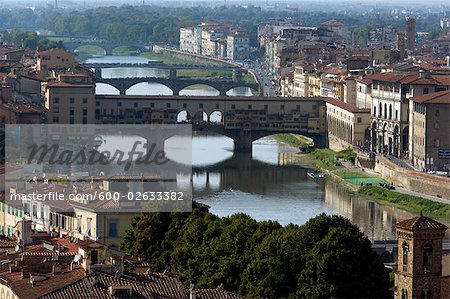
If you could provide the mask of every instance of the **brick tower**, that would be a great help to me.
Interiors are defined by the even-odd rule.
[[[428,217],[423,216],[421,212],[420,216],[405,220],[396,224],[398,243],[398,267],[395,280],[396,285],[394,298],[399,299],[431,299],[441,299],[442,265],[442,257],[443,253],[442,246],[443,239],[447,226]]]

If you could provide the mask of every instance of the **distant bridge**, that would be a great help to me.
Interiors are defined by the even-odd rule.
[[[113,50],[119,47],[130,47],[135,48],[143,52],[147,51],[147,47],[144,45],[137,44],[133,44],[129,45],[129,44],[118,43],[106,41],[63,41],[62,44],[68,51],[75,52],[76,49],[83,46],[95,46],[103,49],[104,50],[106,55],[111,55],[113,54]]]
[[[132,77],[130,78],[112,78],[108,79],[100,78],[96,78],[96,83],[101,83],[110,85],[120,91],[120,95],[125,95],[128,89],[137,84],[146,82],[153,83],[158,83],[168,87],[172,91],[173,95],[179,95],[181,90],[192,85],[206,85],[212,87],[218,91],[220,96],[226,96],[228,91],[237,87],[247,87],[257,91],[259,90],[259,85],[255,83],[236,82],[223,80],[191,79],[173,79],[154,77]]]

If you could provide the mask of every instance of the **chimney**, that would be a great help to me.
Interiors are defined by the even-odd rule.
[[[191,281],[189,290],[190,296],[189,298],[192,299],[196,299],[196,292],[194,288],[195,286]]]

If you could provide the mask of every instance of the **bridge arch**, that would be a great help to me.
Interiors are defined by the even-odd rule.
[[[249,86],[244,84],[244,85],[237,86],[233,86],[225,90],[227,96],[236,96],[232,93],[235,91],[239,91],[239,89],[244,88],[249,88],[252,92],[249,93],[251,94],[241,95],[235,95],[238,96],[254,96],[254,94],[253,92],[259,92],[259,90],[253,86]]]
[[[126,88],[123,92],[127,95],[173,95],[173,90],[171,86],[162,82],[154,81],[156,82],[143,80],[139,82],[134,82],[130,85],[126,87]],[[137,89],[139,85],[143,84],[147,82],[149,89],[149,91],[155,90],[159,90],[160,91],[154,93],[150,92],[141,93],[139,92],[134,92],[134,89]]]
[[[103,55],[108,55],[108,49],[104,47],[100,44],[92,43],[88,43],[84,44],[80,44],[75,46],[72,50],[72,52],[89,52],[87,51],[83,51],[83,48],[92,47],[93,47],[98,50],[102,50],[103,51]],[[98,53],[94,53],[92,54],[96,54]]]
[[[205,93],[209,93],[209,91],[196,91],[195,87],[208,87],[214,90],[214,93],[211,89],[212,96],[216,96],[220,95],[220,89],[212,84],[202,83],[198,84],[188,84],[181,86],[183,87],[179,89],[179,95],[185,95],[194,96],[201,95],[205,95]]]
[[[217,111],[213,111],[209,116],[209,119],[210,123],[219,124],[223,124],[224,122],[224,117],[222,111],[218,110],[215,110]]]
[[[103,95],[120,95],[120,89],[115,86],[111,84],[105,83],[96,83],[96,94]]]
[[[177,113],[177,123],[182,123],[189,122],[191,121],[191,117],[190,113],[186,110],[182,110]]]

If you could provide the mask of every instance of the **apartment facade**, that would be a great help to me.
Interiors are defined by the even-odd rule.
[[[410,124],[412,133],[410,157],[411,163],[417,168],[422,171],[439,170],[446,170],[450,169],[450,140],[449,136],[450,128],[450,90],[420,95],[410,98],[410,102],[412,107],[411,118]]]

